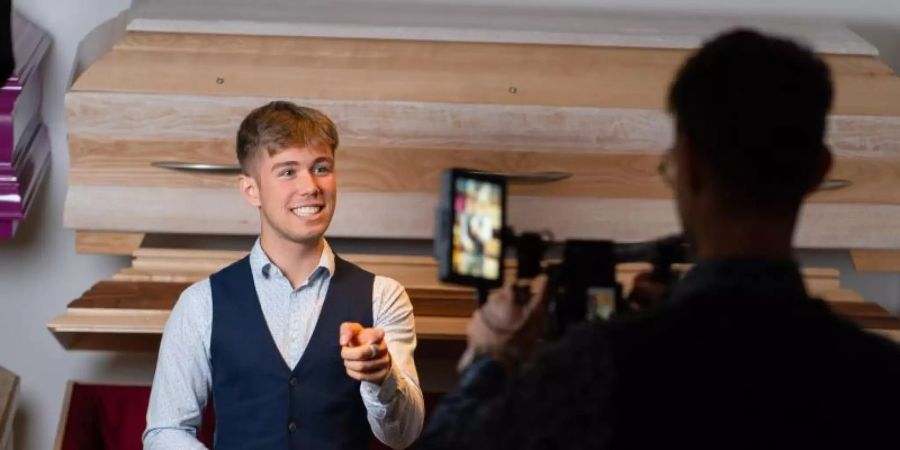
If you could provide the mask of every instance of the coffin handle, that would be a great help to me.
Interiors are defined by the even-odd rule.
[[[155,167],[178,171],[196,173],[236,174],[241,174],[241,167],[238,165],[216,164],[208,163],[201,163],[174,161],[155,161],[150,164]]]
[[[817,189],[819,191],[826,191],[842,189],[852,185],[852,181],[844,179],[829,179],[822,182]]]

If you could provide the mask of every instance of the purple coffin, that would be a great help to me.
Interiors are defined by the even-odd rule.
[[[50,161],[50,150],[47,132],[42,122],[40,113],[42,86],[40,66],[50,46],[50,39],[48,34],[17,13],[13,12],[12,23],[13,49],[16,60],[16,69],[0,90],[0,239],[13,237],[17,223],[24,219],[31,203],[48,170]]]

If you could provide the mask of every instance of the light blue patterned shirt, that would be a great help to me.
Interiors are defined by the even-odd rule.
[[[166,324],[160,349],[147,416],[147,428],[143,436],[144,448],[150,450],[204,449],[196,436],[212,385],[210,354],[212,315],[212,295],[208,278],[189,286],[181,295]],[[377,438],[392,448],[408,447],[420,434],[424,417],[424,403],[413,358],[416,341],[412,304],[402,285],[389,277],[375,276],[373,290],[373,326],[384,330],[386,342],[393,362],[391,372],[381,385],[362,381],[360,390],[371,428]],[[335,266],[335,256],[327,243],[317,267],[302,285],[294,289],[278,267],[271,262],[257,240],[250,253],[250,264],[256,290],[267,325],[285,362],[291,367],[295,367],[308,345],[324,301]],[[334,330],[334,339],[338,340],[339,330]]]

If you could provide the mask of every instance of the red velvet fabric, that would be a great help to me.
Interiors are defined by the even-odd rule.
[[[150,386],[105,385],[73,383],[62,444],[62,450],[142,450],[141,436],[146,426],[146,413],[149,400]],[[211,408],[207,408],[201,429],[200,438],[207,446],[211,446],[214,419]]]
[[[62,441],[61,450],[142,450],[141,436],[146,426],[146,414],[150,392],[150,386],[105,385],[99,384],[73,383]],[[205,412],[199,436],[201,441],[211,448],[214,425],[214,413],[211,406]],[[426,418],[440,398],[440,394],[425,393]],[[371,450],[389,449],[373,438]]]

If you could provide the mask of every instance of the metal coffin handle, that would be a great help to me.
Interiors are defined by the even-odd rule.
[[[200,173],[233,174],[240,174],[241,170],[240,166],[236,165],[217,164],[207,163],[200,163],[173,161],[155,161],[150,164],[155,167],[185,172]]]
[[[827,191],[836,190],[848,187],[853,184],[852,181],[844,179],[827,179],[821,183],[817,189],[819,191]]]
[[[155,167],[178,171],[200,173],[239,174],[241,170],[240,166],[234,165],[172,161],[155,161],[150,164]],[[507,179],[510,183],[525,184],[540,184],[558,181],[570,178],[573,174],[566,172],[548,172],[516,173],[502,173],[482,171],[472,171],[476,173],[496,175]]]

